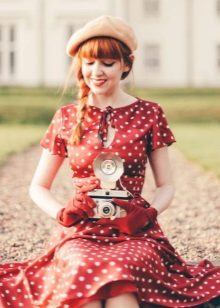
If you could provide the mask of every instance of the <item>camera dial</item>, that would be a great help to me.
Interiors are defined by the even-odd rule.
[[[116,166],[115,162],[113,160],[107,159],[108,160],[104,160],[101,164],[101,168],[104,174],[110,175],[111,174],[115,173],[117,167]]]

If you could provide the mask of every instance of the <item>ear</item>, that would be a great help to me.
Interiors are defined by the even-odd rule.
[[[126,65],[125,64],[123,71],[124,72],[128,72],[130,69],[130,67]]]
[[[130,66],[129,66],[125,64],[124,67],[124,72],[126,72],[130,70]],[[135,58],[134,54],[130,54],[129,57],[131,60],[133,62]]]
[[[131,60],[133,62],[135,58],[134,54],[131,53],[129,56],[129,57]]]

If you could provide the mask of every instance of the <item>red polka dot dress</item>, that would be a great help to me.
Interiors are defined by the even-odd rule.
[[[0,307],[27,308],[37,307],[56,308],[78,307],[95,299],[103,299],[124,293],[135,292],[141,308],[149,302],[157,307],[193,307],[218,297],[220,293],[220,267],[215,267],[208,260],[204,260],[197,265],[189,265],[179,256],[163,233],[157,221],[152,225],[131,236],[120,232],[120,230],[108,225],[99,225],[98,221],[87,219],[68,229],[58,224],[45,252],[35,259],[22,262],[2,264],[0,266]],[[68,158],[74,181],[87,181],[94,176],[92,162],[98,154],[111,152],[122,157],[124,165],[124,173],[121,178],[121,183],[117,181],[117,188],[121,190],[123,186],[132,193],[141,193],[144,181],[145,169],[149,152],[164,146],[171,145],[175,140],[162,109],[159,104],[138,99],[133,104],[118,108],[108,107],[104,109],[89,105],[88,118],[83,121],[83,134],[81,144],[72,146],[68,142],[72,128],[76,121],[76,107],[74,103],[62,107],[56,112],[50,125],[41,142],[42,147],[48,149],[51,153]],[[106,118],[115,130],[114,140],[107,147],[103,145],[107,134],[108,127]]]

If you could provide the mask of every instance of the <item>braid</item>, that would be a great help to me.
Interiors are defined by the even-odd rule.
[[[90,91],[90,89],[86,84],[84,80],[82,75],[81,70],[77,70],[79,71],[76,71],[77,78],[79,82],[78,83],[79,89],[78,96],[79,102],[77,107],[76,118],[76,124],[74,128],[73,129],[70,139],[70,144],[79,144],[81,139],[82,131],[82,123],[85,118],[88,117],[87,110],[88,109],[87,102],[88,95]]]

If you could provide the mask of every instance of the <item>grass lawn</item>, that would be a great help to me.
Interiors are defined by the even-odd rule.
[[[132,94],[146,99],[151,101],[155,101],[161,104],[167,115],[170,121],[177,123],[188,122],[196,123],[207,122],[220,122],[220,89],[135,89]]]
[[[32,124],[34,123],[44,125],[48,124],[53,114],[60,106],[68,103],[74,100],[68,95],[62,96],[57,88],[52,89],[36,88],[31,89],[27,88],[0,88],[0,123],[28,124]]]
[[[207,170],[211,170],[220,178],[220,108],[220,89],[145,89],[137,88],[129,91],[132,95],[160,103],[166,114],[170,125],[174,132],[177,140],[177,147],[191,160],[201,165]],[[39,141],[47,127],[55,110],[60,106],[73,101],[74,90],[67,95],[61,96],[61,88],[12,88],[2,87],[0,90],[0,138],[4,146],[0,151],[0,163],[7,159],[8,154],[18,152]]]
[[[181,122],[191,122],[195,123],[206,122],[220,122],[220,89],[144,89],[138,88],[128,91],[133,95],[153,101],[159,102],[164,109],[170,121],[178,123]],[[67,95],[61,96],[61,89],[55,88],[0,88],[0,122],[20,123],[33,124],[31,123],[42,124],[47,124],[49,121],[51,116],[58,107],[64,104],[74,101],[75,90],[67,92]]]
[[[195,123],[197,124],[188,123],[186,124],[180,123],[178,124],[172,124],[171,128],[177,140],[176,145],[185,155],[188,159],[202,166],[204,169],[213,172],[220,180],[220,125],[216,123],[201,123],[203,124]]]
[[[47,128],[46,126],[34,125],[21,125],[1,124],[0,129],[0,139],[2,146],[0,152],[0,164],[4,163],[7,159],[8,155],[19,152],[27,148],[32,145],[36,144],[38,139],[39,141],[41,137],[42,137]]]

